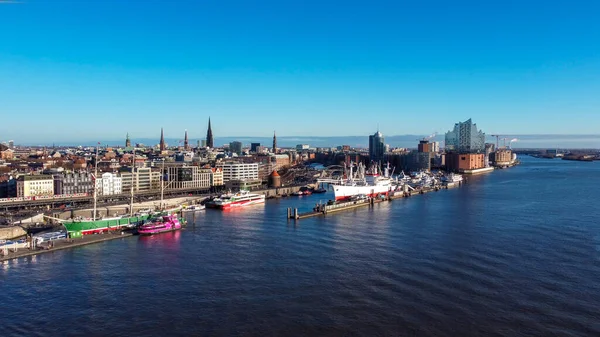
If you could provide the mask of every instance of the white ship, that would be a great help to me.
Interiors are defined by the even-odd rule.
[[[447,183],[456,183],[464,181],[462,175],[453,173],[451,173],[441,178],[442,182]]]
[[[243,191],[233,194],[226,194],[214,199],[206,205],[209,207],[221,209],[227,209],[237,207],[247,206],[251,205],[265,202],[265,195],[260,194],[250,193],[247,191]]]
[[[366,172],[363,164],[358,163],[356,172],[353,171],[354,165],[350,164],[349,174],[345,175],[345,179],[332,184],[336,201],[349,199],[354,196],[361,195],[365,195],[369,197],[387,196],[388,194],[396,189],[396,184],[389,174],[389,165],[385,168],[383,176],[381,175],[377,167],[373,166]]]

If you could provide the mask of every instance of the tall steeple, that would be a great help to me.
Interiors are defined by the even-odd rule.
[[[207,135],[206,138],[206,143],[207,147],[212,148],[214,147],[214,141],[211,126],[211,121],[209,116]]]
[[[166,148],[164,139],[164,135],[163,128],[161,128],[161,132],[160,145],[160,152],[165,151]]]
[[[189,150],[188,136],[187,129],[185,131],[184,146],[184,150],[187,151]]]
[[[273,141],[273,145],[272,152],[275,153],[276,153],[277,149],[277,141],[275,131],[274,132]]]
[[[131,146],[131,142],[128,134],[127,132],[126,138],[125,147],[129,147]]]

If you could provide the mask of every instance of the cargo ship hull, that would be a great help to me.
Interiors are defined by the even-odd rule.
[[[367,185],[363,186],[341,185],[333,185],[333,188],[336,201],[340,201],[349,199],[354,196],[363,195],[370,197],[387,196],[394,188],[390,185],[379,185],[371,186]]]
[[[110,219],[91,221],[74,221],[61,223],[67,230],[69,237],[79,237],[85,235],[105,233],[106,232],[122,230],[133,225],[139,224],[148,219],[151,215],[142,215],[140,216],[128,217],[116,219]]]

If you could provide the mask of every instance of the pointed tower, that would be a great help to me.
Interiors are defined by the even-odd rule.
[[[275,131],[274,132],[273,141],[273,145],[272,152],[275,153],[276,153],[277,149],[277,141]]]
[[[189,150],[188,135],[187,130],[185,130],[184,145],[184,150],[187,151]]]
[[[126,136],[125,147],[131,147],[131,142],[128,134],[128,132]]]
[[[160,145],[160,152],[165,151],[166,148],[164,139],[164,135],[163,128],[161,128],[161,132]]]
[[[206,138],[206,143],[207,147],[212,148],[214,147],[214,141],[211,126],[211,121],[209,116],[207,135]]]

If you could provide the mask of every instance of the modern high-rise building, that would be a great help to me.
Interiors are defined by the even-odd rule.
[[[206,140],[206,146],[210,148],[213,148],[214,146],[214,142],[213,135],[211,127],[211,121],[209,116],[208,125]]]
[[[465,153],[481,153],[485,151],[485,135],[482,131],[478,130],[476,124],[473,124],[471,119],[466,120],[468,121],[456,123],[453,130],[446,133],[445,138],[445,143],[446,151]]]
[[[256,153],[259,146],[260,148],[261,144],[259,143],[251,143],[250,152]]]
[[[229,147],[230,152],[240,155],[242,154],[242,143],[238,141],[232,141],[234,142],[230,142]]]
[[[382,161],[384,156],[385,150],[384,138],[381,132],[377,131],[374,135],[369,136],[369,152],[370,160],[377,162]]]

